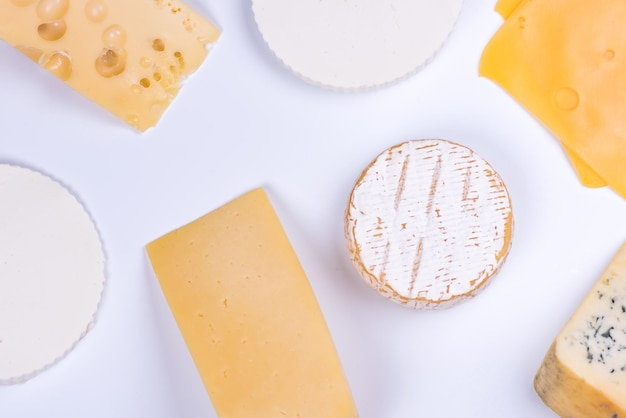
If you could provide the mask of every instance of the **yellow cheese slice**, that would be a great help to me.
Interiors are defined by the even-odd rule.
[[[607,186],[606,181],[599,176],[589,165],[572,150],[568,146],[563,146],[564,150],[581,183],[586,187],[595,188]]]
[[[196,70],[207,56],[207,48],[218,39],[220,33],[218,29],[180,0],[90,0],[79,2],[64,0],[8,0],[0,2],[0,38],[20,50],[77,91],[141,131],[153,127],[179,91],[182,79]]]
[[[603,187],[607,185],[605,181],[583,160],[573,151],[566,146],[564,146],[564,150],[581,182],[584,186],[593,188],[598,187]],[[518,7],[526,0],[499,0],[494,8],[505,20],[509,17],[517,7]]]
[[[596,183],[604,181],[622,196],[626,196],[626,122],[621,115],[625,109],[622,94],[626,85],[626,81],[622,75],[626,69],[626,62],[623,58],[626,51],[622,41],[621,26],[608,24],[626,18],[626,3],[604,0],[595,2],[591,8],[588,3],[559,0],[527,0],[514,10],[484,50],[480,65],[480,74],[493,80],[507,91],[533,114],[561,140],[565,148],[580,157],[572,161],[574,166],[590,175]]]
[[[535,389],[543,401],[560,416],[576,418],[601,417],[626,417],[626,244],[621,248],[555,339],[535,377]]]
[[[495,11],[499,13],[506,20],[511,14],[524,0],[498,0],[495,7]]]
[[[256,189],[236,199],[222,207],[148,244],[147,251],[163,291],[219,417],[231,418],[270,417],[319,417],[350,418],[357,417],[357,411],[327,326],[310,284],[263,189]]]

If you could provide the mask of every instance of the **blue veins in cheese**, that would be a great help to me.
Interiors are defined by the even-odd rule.
[[[588,418],[598,417],[617,418],[626,417],[626,244],[624,244],[555,339],[535,377],[535,389],[543,401],[560,416]]]

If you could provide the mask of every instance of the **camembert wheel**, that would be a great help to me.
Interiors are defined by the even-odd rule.
[[[438,139],[408,141],[390,148],[378,156],[362,173],[351,192],[345,216],[345,232],[348,248],[353,262],[363,279],[382,295],[395,302],[414,309],[438,309],[450,307],[463,300],[472,297],[485,288],[493,275],[499,271],[509,251],[513,228],[513,212],[508,192],[502,179],[490,165],[471,150],[458,144]]]

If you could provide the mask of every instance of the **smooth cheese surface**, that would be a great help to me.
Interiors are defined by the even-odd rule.
[[[567,146],[564,146],[564,150],[580,181],[584,186],[594,188],[607,186],[607,184],[578,154]],[[524,0],[499,0],[494,8],[505,20],[512,14],[514,10],[522,4]]]
[[[0,163],[0,384],[12,384],[26,381],[63,358],[88,331],[94,323],[105,280],[105,259],[98,232],[84,208],[68,190],[57,182],[44,175],[26,168]]]
[[[321,0],[252,0],[252,7],[260,32],[269,47],[282,62],[294,72],[311,83],[325,87],[343,90],[360,90],[382,86],[404,78],[414,73],[430,60],[441,47],[453,29],[461,9],[462,0],[351,0],[342,1]]]
[[[321,311],[309,282],[263,189],[256,189],[234,200],[220,208],[150,243],[147,247],[148,254],[165,296],[218,414],[222,418],[278,417],[314,417],[353,418],[357,413],[344,373]]]
[[[626,67],[623,26],[611,23],[626,20],[626,4],[618,1],[600,0],[591,6],[586,2],[569,2],[565,0],[527,0],[517,6],[485,48],[480,64],[480,74],[499,84],[547,127],[563,144],[569,154],[574,156],[573,163],[582,178],[589,177],[588,184],[595,186],[605,183],[626,198],[626,122],[622,116],[626,109],[622,93],[626,87],[626,81],[623,76]]]
[[[508,192],[502,179],[490,165],[468,148],[449,141],[433,139],[409,141],[390,148],[381,154],[365,169],[352,190],[345,216],[345,232],[348,249],[353,262],[363,279],[384,296],[405,306],[418,309],[437,309],[451,306],[475,295],[489,283],[490,279],[502,266],[509,251],[513,228],[513,212]]]
[[[536,377],[535,385],[544,402],[562,416],[579,417],[619,417],[626,416],[626,244],[619,251],[558,335]]]
[[[155,125],[179,91],[183,78],[194,72],[206,58],[208,48],[219,38],[220,30],[180,0],[37,0],[7,0],[0,3],[0,38],[18,49],[80,93],[142,132]]]
[[[508,18],[513,12],[524,0],[498,0],[496,4],[495,9],[504,19]]]

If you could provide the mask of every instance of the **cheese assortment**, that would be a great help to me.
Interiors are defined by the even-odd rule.
[[[590,187],[608,186],[626,198],[626,122],[622,116],[625,110],[622,91],[626,88],[626,81],[622,75],[626,70],[626,62],[622,59],[626,53],[621,26],[606,23],[626,19],[626,4],[622,2],[603,0],[591,4],[587,2],[569,2],[565,0],[500,0],[496,9],[507,19],[485,48],[480,63],[479,74],[492,80],[505,90],[538,119],[561,141],[582,183]]]
[[[165,296],[212,401],[218,416],[231,418],[268,417],[315,417],[356,418],[357,414],[350,390],[324,318],[310,284],[270,202],[263,189],[256,189],[200,218],[153,241],[147,247],[148,254]]]
[[[0,163],[0,384],[12,384],[24,382],[61,360],[93,326],[105,280],[105,259],[98,232],[84,208],[64,186],[44,175],[26,168]]]
[[[220,35],[219,29],[180,0],[92,0],[82,1],[60,0],[7,0],[0,3],[0,38],[19,50],[80,93],[140,131],[153,127],[178,93],[184,78],[197,70],[207,56],[208,50]]]
[[[560,416],[575,418],[601,417],[614,418],[626,416],[626,243],[618,252],[555,339],[535,377],[535,389],[543,401]]]
[[[408,141],[389,148],[378,156],[365,168],[351,192],[345,216],[345,233],[347,245],[352,261],[363,279],[383,296],[406,307],[418,309],[438,309],[450,307],[477,294],[485,288],[504,263],[510,248],[513,229],[513,213],[508,191],[500,176],[487,162],[467,147],[446,140],[428,139]]]
[[[296,74],[309,82],[323,87],[340,90],[357,91],[383,86],[410,76],[431,60],[449,36],[461,10],[462,0],[350,0],[340,1],[318,0],[253,0],[252,5],[254,16],[262,37],[278,59]]]

